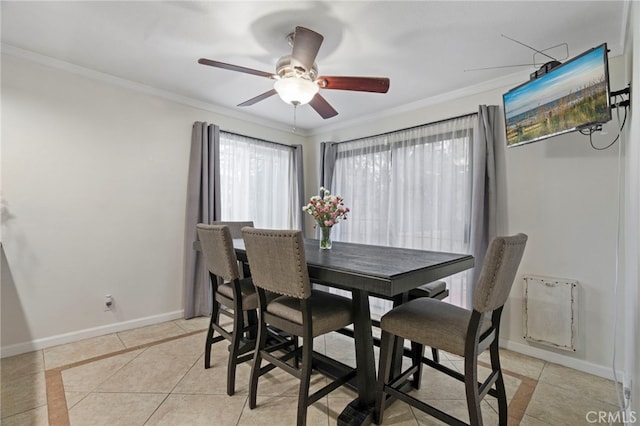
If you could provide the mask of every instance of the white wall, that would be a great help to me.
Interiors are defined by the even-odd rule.
[[[2,197],[3,204],[2,249],[1,342],[3,356],[153,322],[182,317],[182,292],[184,218],[190,137],[193,122],[198,120],[219,123],[223,129],[286,143],[298,142],[298,136],[233,119],[11,56],[2,55]],[[103,311],[103,297],[110,293],[116,302],[112,312]]]
[[[516,283],[503,313],[502,344],[511,349],[608,377],[612,376],[611,363],[613,338],[611,334],[615,309],[622,309],[622,299],[614,309],[614,292],[617,202],[617,145],[607,151],[595,151],[590,147],[588,138],[577,133],[572,133],[536,143],[507,149],[506,154],[507,182],[507,219],[499,224],[500,232],[509,233],[523,232],[529,234],[529,242],[518,275],[529,274],[574,279],[580,282],[577,351],[573,353],[530,344],[523,339],[522,310],[523,284],[521,280]],[[519,83],[513,82],[497,87],[495,82],[474,89],[476,93],[405,111],[398,115],[343,129],[337,129],[308,138],[316,143],[323,141],[342,141],[434,121],[476,111],[480,104],[502,105],[502,93]],[[610,58],[612,88],[619,89],[627,85],[624,80],[624,57]],[[608,135],[594,137],[594,144],[602,146],[615,137],[614,122],[610,122]],[[517,82],[525,81],[529,76],[524,72]],[[317,170],[314,184],[306,183],[312,188],[317,187]]]

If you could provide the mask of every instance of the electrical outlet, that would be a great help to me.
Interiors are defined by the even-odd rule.
[[[631,398],[631,392],[633,382],[631,378],[626,375],[623,378],[623,395],[625,406]]]
[[[109,311],[113,309],[113,305],[114,305],[113,299],[111,295],[105,295],[104,298],[104,311]]]

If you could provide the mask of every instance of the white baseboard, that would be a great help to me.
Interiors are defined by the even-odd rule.
[[[613,372],[611,367],[595,364],[558,353],[531,346],[517,342],[500,339],[500,347],[525,355],[540,359],[549,362],[557,364],[610,380],[614,380]],[[617,372],[618,377],[622,377],[622,372]]]
[[[183,318],[184,314],[183,310],[171,312],[142,318],[96,327],[72,332],[16,344],[0,348],[0,358],[17,355],[33,351],[82,340],[151,325]]]

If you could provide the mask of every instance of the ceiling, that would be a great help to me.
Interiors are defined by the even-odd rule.
[[[525,78],[535,67],[513,67],[470,71],[476,68],[532,63],[535,51],[503,36],[508,36],[540,51],[567,42],[569,58],[606,41],[613,57],[622,53],[628,3],[623,1],[502,1],[498,2],[476,1],[255,1],[160,2],[90,1],[1,1],[2,48],[4,52],[60,62],[133,82],[154,91],[228,115],[282,128],[292,128],[294,108],[274,96],[248,107],[235,106],[272,88],[273,81],[266,78],[201,65],[196,62],[201,57],[274,73],[277,59],[292,52],[285,38],[297,26],[304,26],[325,35],[316,61],[321,75],[382,76],[391,78],[389,93],[383,94],[321,89],[321,94],[340,114],[324,121],[309,105],[298,107],[296,114],[296,128],[310,133],[364,119],[516,73]],[[560,45],[545,52],[562,60],[567,52]],[[535,54],[536,62],[547,62],[543,56]]]

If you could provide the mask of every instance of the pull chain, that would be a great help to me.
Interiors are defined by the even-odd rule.
[[[293,112],[293,133],[296,133],[297,131],[297,108],[298,104],[299,103],[295,102],[293,104],[294,109]]]

